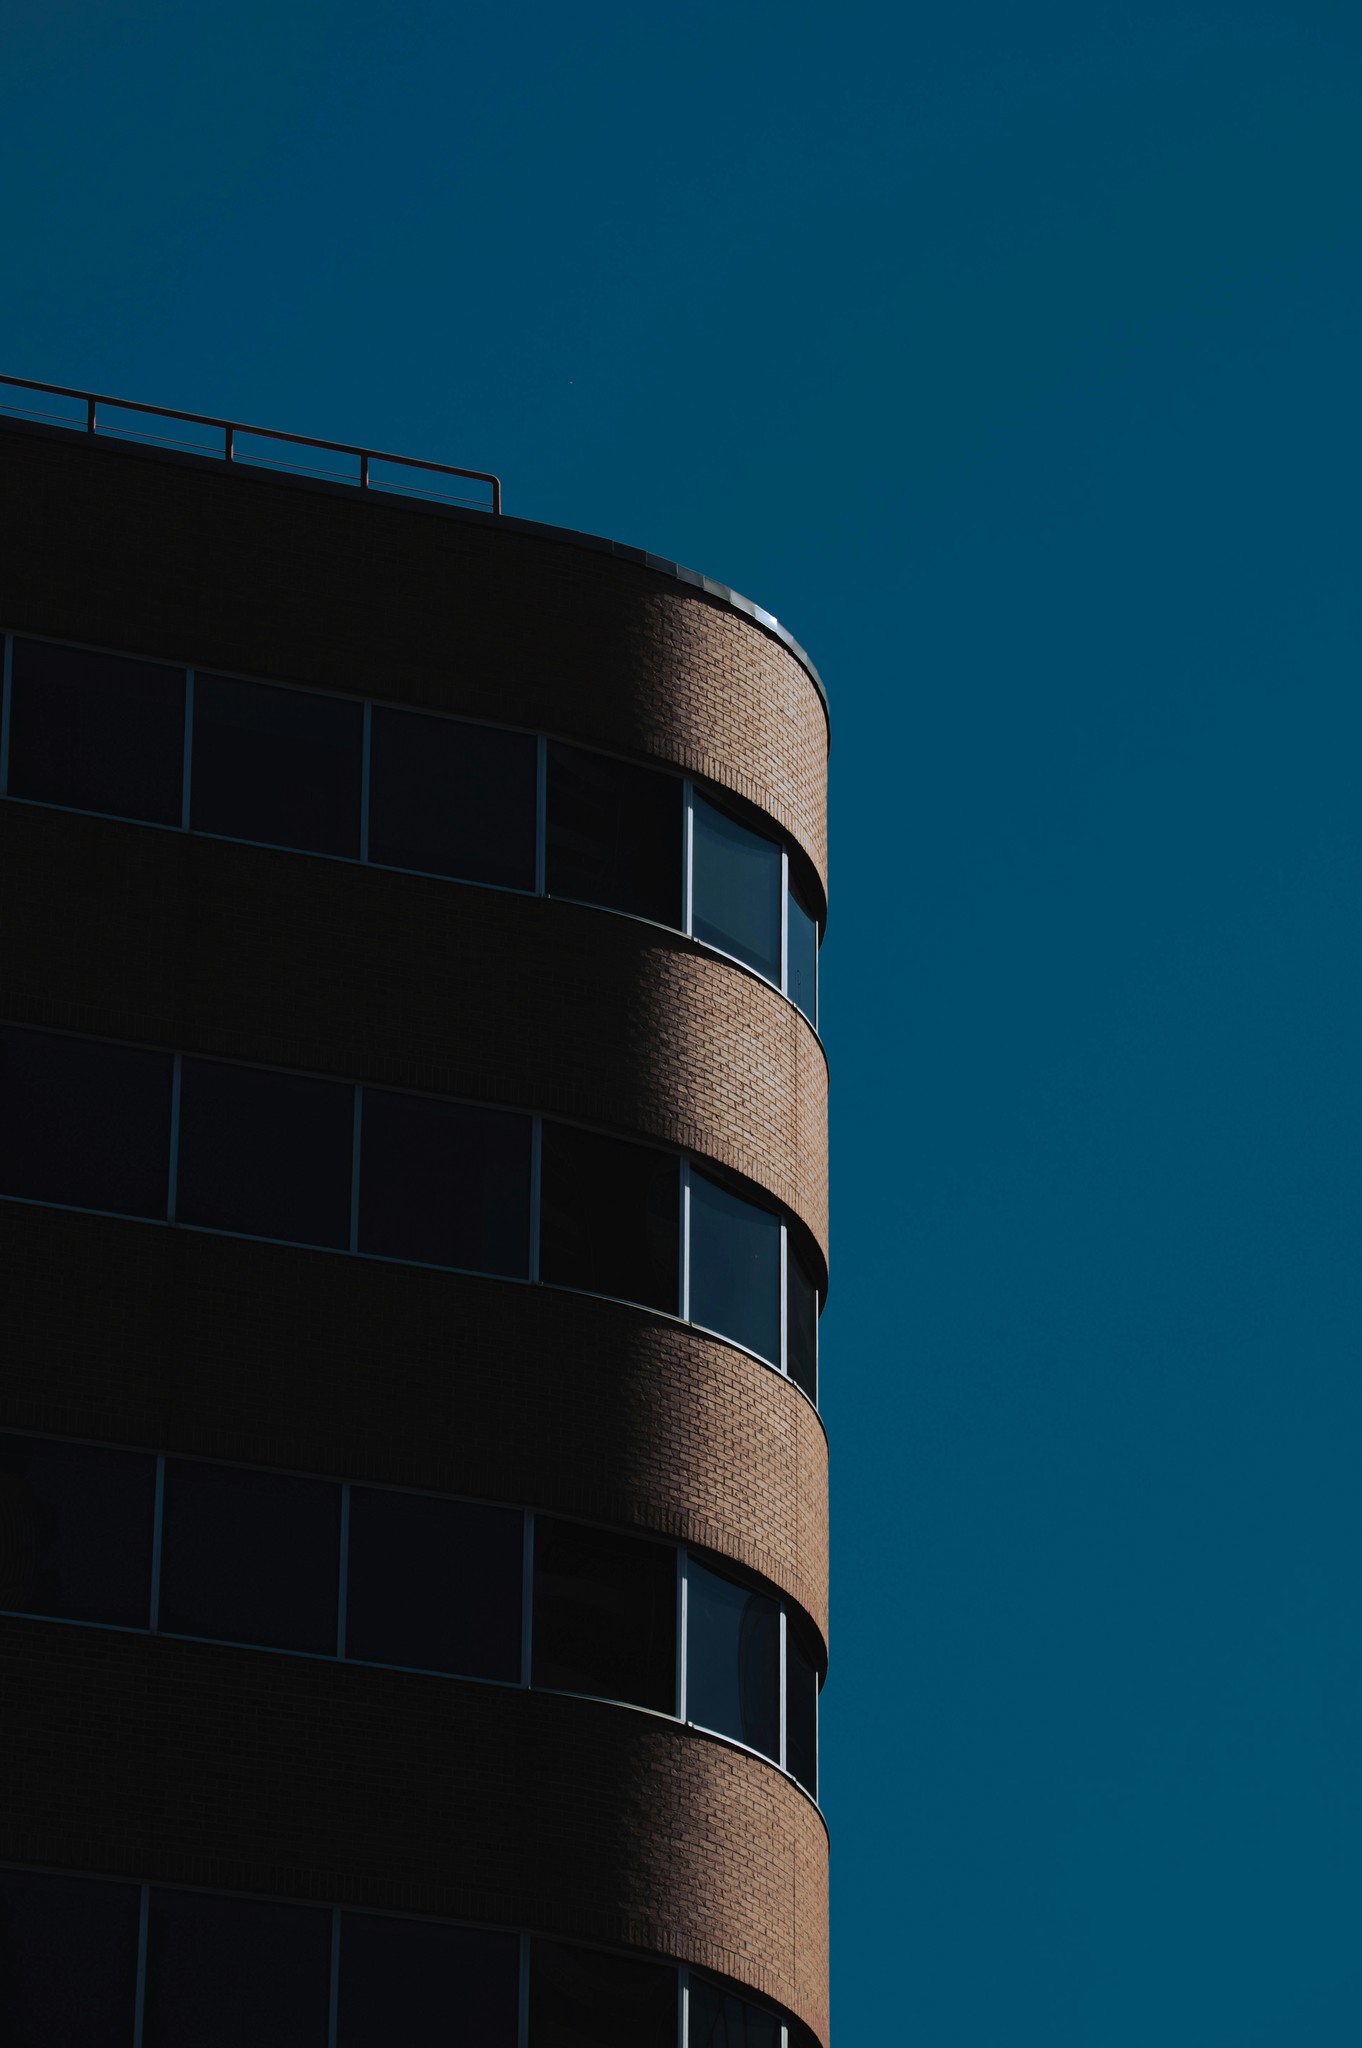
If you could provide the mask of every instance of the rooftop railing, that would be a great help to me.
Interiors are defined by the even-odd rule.
[[[365,490],[474,507],[495,514],[501,514],[501,481],[492,474],[125,400],[80,390],[0,375],[0,415],[34,420],[68,430],[152,445],[250,466],[315,477]],[[291,453],[306,450],[308,461]],[[480,489],[455,488],[451,481]],[[167,421],[179,432],[165,431]]]

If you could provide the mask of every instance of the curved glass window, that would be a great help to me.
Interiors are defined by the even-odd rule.
[[[547,746],[546,889],[549,894],[642,916],[675,927],[680,926],[682,911],[682,782],[673,776],[553,741]]]
[[[540,1277],[545,1281],[606,1295],[675,1315],[679,1291],[679,1161],[652,1148],[566,1125],[545,1121],[542,1142],[540,1239]]]
[[[782,958],[781,933],[782,857],[780,846],[746,827],[731,815],[697,794],[693,802],[691,873],[693,935],[741,960],[780,986]]]
[[[0,1869],[0,2040],[21,2048],[131,2048],[139,1973],[138,1940],[139,1886]]]
[[[358,1233],[358,1249],[366,1254],[523,1278],[529,1271],[531,1172],[531,1121],[527,1115],[364,1087],[362,1093]]]
[[[363,709],[360,701],[199,674],[193,687],[193,757],[190,790],[190,825],[193,830],[354,859],[360,851]]]
[[[353,1486],[349,1494],[345,1655],[355,1659],[513,1682],[520,1677],[523,1516],[518,1510],[391,1490]]]
[[[806,902],[800,888],[791,880],[787,895],[787,937],[786,992],[816,1029],[818,1020],[818,963],[819,927],[815,912]]]
[[[332,1915],[329,1909],[155,1888],[150,1893],[142,2048],[243,2048],[327,2048]]]
[[[778,1215],[738,1195],[693,1167],[689,1177],[689,1320],[730,1337],[772,1363],[780,1363],[780,1307],[781,1223]]]
[[[800,1633],[793,1621],[787,1620],[786,1671],[786,1768],[816,1800],[818,1789],[817,1722],[818,1714],[818,1673],[816,1665],[800,1640]]]
[[[345,1912],[340,1917],[336,2048],[437,2048],[437,2044],[469,2043],[471,2048],[516,2048],[519,1999],[519,1938],[512,1934],[388,1916]]]
[[[163,1217],[167,1211],[173,1055],[86,1039],[13,1028],[0,1028],[0,1194],[143,1217]]]
[[[791,1247],[787,1268],[787,1370],[790,1378],[817,1404],[819,1290],[801,1255]]]
[[[767,1755],[779,1759],[781,1708],[781,1622],[779,1602],[702,1566],[692,1557],[687,1568],[686,1665],[685,1719],[717,1733],[730,1736]]]
[[[671,1713],[675,1711],[675,1613],[676,1553],[670,1546],[541,1515],[535,1520],[532,1684],[594,1695]]]
[[[718,1984],[691,1972],[689,1976],[686,2048],[782,2048],[784,2030],[778,2015]]]
[[[527,891],[534,888],[536,859],[536,740],[530,735],[376,705],[372,711],[367,858],[385,865]]]
[[[265,1069],[187,1058],[181,1062],[176,1212],[179,1221],[216,1229],[322,1246],[343,1247],[349,1243],[354,1115],[354,1086]]]
[[[165,1460],[158,1625],[163,1631],[331,1655],[336,1649],[340,1551],[340,1495],[335,1483],[201,1461],[172,1458]]]
[[[678,2031],[678,2001],[675,1971],[663,1964],[606,1954],[537,1938],[532,1940],[529,1988],[529,2048],[675,2048]]]
[[[169,827],[181,824],[185,705],[185,669],[17,637],[13,641],[9,708],[8,795]]]
[[[144,1453],[14,1435],[0,1437],[0,1608],[81,1621],[140,1627],[148,1626],[156,1470],[156,1458]]]

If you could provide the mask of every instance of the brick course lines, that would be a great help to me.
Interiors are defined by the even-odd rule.
[[[767,985],[680,937],[610,912],[11,803],[0,803],[0,1018],[531,1108],[679,1145],[730,1167],[774,1195],[808,1227],[826,1273],[827,1066],[816,1036],[795,1008]]]
[[[816,687],[789,650],[739,613],[642,565],[480,519],[453,520],[357,493],[307,489],[257,471],[155,458],[106,442],[5,431],[0,434],[0,619],[9,628],[342,691],[537,729],[678,765],[750,800],[795,837],[825,880],[827,722]]]
[[[730,1346],[623,1306],[573,1294],[0,1201],[0,1269],[6,1273],[6,1369],[0,1377],[0,1425],[531,1506],[674,1538],[745,1564],[785,1592],[827,1631],[827,1447],[817,1416],[791,1383]]]
[[[827,2041],[827,1840],[819,1814],[774,1768],[720,1743],[628,1710],[548,1695],[41,1622],[0,1618],[0,1717],[7,1754],[24,1756],[0,1806],[0,1857],[121,1876],[486,1921],[666,1955],[726,1974],[793,2012]]]

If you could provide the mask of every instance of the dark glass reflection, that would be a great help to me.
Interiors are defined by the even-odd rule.
[[[336,1651],[339,1565],[340,1487],[330,1482],[170,1458],[165,1465],[159,1623],[161,1630],[290,1650],[332,1654]]]
[[[781,2048],[781,2021],[777,2015],[692,1972],[689,1979],[687,2048]]]
[[[195,676],[191,772],[191,825],[194,830],[327,854],[355,857],[359,851],[363,708],[357,701],[208,675]]]
[[[0,1870],[0,2040],[14,2048],[130,2048],[133,2038],[140,1900],[137,1887]]]
[[[816,1404],[818,1396],[817,1379],[819,1294],[816,1284],[808,1271],[803,1258],[791,1245],[787,1266],[787,1367],[789,1375]]]
[[[535,882],[536,737],[375,705],[371,717],[368,859],[374,862],[487,884],[532,890]]]
[[[680,926],[681,916],[683,788],[679,778],[553,742],[548,745],[546,883],[548,893]]]
[[[337,2048],[439,2048],[465,2043],[471,2048],[516,2048],[519,1999],[519,1941],[516,1935],[381,1916],[346,1913],[341,1918]]]
[[[781,851],[778,845],[745,827],[727,813],[697,795],[694,800],[692,866],[692,928],[694,936],[733,955],[779,986],[781,967]]]
[[[697,1170],[692,1170],[690,1189],[690,1321],[730,1337],[776,1365],[780,1359],[780,1218],[774,1213],[740,1197]]]
[[[818,1676],[816,1666],[801,1642],[796,1627],[789,1625],[787,1635],[786,1764],[791,1774],[816,1799],[818,1785],[817,1756]]]
[[[672,1548],[629,1536],[538,1516],[535,1522],[532,1684],[622,1701],[670,1713],[675,1709],[676,1556]]]
[[[155,1458],[149,1454],[0,1434],[0,1608],[82,1621],[148,1627],[155,1492]]]
[[[143,2048],[326,2048],[328,2034],[331,1919],[330,1910],[184,1892],[153,1890],[150,1897]]]
[[[530,2048],[676,2048],[678,1998],[676,1973],[673,1968],[535,1939],[531,1946],[528,2036]]]
[[[540,1270],[543,1280],[611,1296],[671,1313],[678,1309],[679,1218],[679,1161],[672,1155],[564,1125],[546,1123],[543,1129]]]
[[[0,1027],[0,1193],[163,1220],[167,1209],[172,1065],[172,1055],[45,1033]]]
[[[353,1086],[253,1068],[187,1059],[182,1064],[176,1213],[181,1222],[302,1243],[345,1248],[349,1241],[354,1101]]]
[[[361,1252],[522,1278],[528,1274],[531,1124],[529,1116],[365,1088],[362,1109],[359,1244]]]
[[[163,825],[180,826],[182,802],[185,673],[182,669],[15,637],[12,654],[8,789],[9,795]]]
[[[346,1648],[347,1657],[514,1682],[520,1674],[523,1518],[519,1511],[390,1491],[353,1487],[350,1496]]]
[[[816,917],[805,901],[802,893],[791,881],[787,903],[787,993],[813,1025],[817,1026],[817,981],[819,930]]]
[[[733,1738],[778,1761],[780,1731],[779,1609],[777,1601],[709,1570],[692,1558],[687,1565],[687,1720]]]

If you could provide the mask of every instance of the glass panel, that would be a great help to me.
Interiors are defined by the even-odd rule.
[[[532,891],[535,881],[537,743],[533,736],[377,706],[372,710],[368,856],[372,862]]]
[[[361,1252],[503,1275],[528,1276],[531,1124],[529,1116],[364,1088],[362,1117],[359,1243]]]
[[[183,1892],[153,1890],[150,1897],[143,2048],[326,2048],[328,2031],[331,1918],[330,1910]]]
[[[363,710],[360,702],[213,676],[195,676],[191,785],[191,825],[194,830],[334,855],[357,857],[359,845]]]
[[[780,1362],[780,1217],[735,1194],[697,1170],[692,1170],[690,1206],[690,1320],[743,1344],[774,1364]]]
[[[694,799],[692,875],[692,930],[696,937],[733,955],[779,986],[781,963],[781,851],[778,845],[754,832],[698,795]]]
[[[356,1486],[351,1493],[348,1560],[346,1654],[353,1658],[514,1682],[520,1674],[523,1517],[520,1511]]]
[[[4,1434],[0,1444],[0,1608],[82,1621],[148,1627],[155,1489],[155,1458],[148,1454]]]
[[[0,1193],[163,1220],[166,1214],[168,1190],[172,1057],[168,1054],[19,1029],[0,1029]]]
[[[140,1900],[137,1887],[0,1870],[0,2040],[14,2048],[130,2048],[133,2038]]]
[[[687,2048],[781,2048],[781,2021],[777,2015],[691,1972],[689,1980]]]
[[[532,1684],[594,1695],[673,1713],[675,1706],[675,1550],[643,1539],[538,1516],[535,1525]]]
[[[341,1923],[337,2048],[443,2048],[465,2043],[471,2048],[516,2048],[519,1996],[519,1941],[518,1936],[397,1918],[344,1913]]]
[[[817,1746],[818,1678],[816,1666],[806,1653],[792,1622],[787,1627],[786,1761],[788,1770],[812,1796],[817,1797]]]
[[[546,875],[547,893],[638,915],[675,927],[681,923],[682,841],[682,784],[679,778],[551,742],[548,747]]]
[[[801,892],[792,884],[789,890],[787,910],[787,993],[816,1028],[817,1024],[817,980],[819,936],[817,920],[803,899]]]
[[[181,821],[185,677],[182,669],[18,638],[13,643],[8,794],[95,812],[178,827]]]
[[[687,1606],[687,1720],[734,1738],[778,1761],[780,1709],[778,1602],[705,1568],[692,1557],[688,1565]]]
[[[336,1650],[339,1559],[340,1486],[330,1482],[169,1458],[165,1467],[159,1625],[162,1631],[331,1655]]]
[[[787,1367],[790,1376],[816,1404],[817,1400],[818,1328],[819,1304],[818,1288],[791,1243],[787,1264],[788,1309],[787,1314]]]
[[[674,1314],[678,1308],[679,1222],[679,1161],[670,1154],[548,1121],[543,1127],[540,1265],[543,1280],[610,1296]]]
[[[182,1064],[177,1205],[177,1218],[185,1223],[310,1244],[344,1247],[349,1243],[354,1101],[353,1086],[253,1068],[187,1059]]]
[[[530,2048],[675,2048],[677,2034],[678,1982],[673,1968],[535,1939],[532,1943],[528,2035]]]

